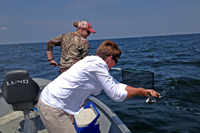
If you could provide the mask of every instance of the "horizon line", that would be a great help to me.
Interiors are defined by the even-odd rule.
[[[116,38],[102,39],[91,39],[93,40],[88,39],[88,41],[92,41],[103,40],[108,40],[111,39],[109,40],[117,39],[121,39],[136,38],[142,38],[149,37],[147,38],[152,37],[166,36],[170,36],[183,35],[187,35],[200,34],[200,33],[185,33],[181,34],[175,34],[161,35],[157,35],[143,36],[128,37]],[[48,43],[46,42],[42,42],[44,41],[40,42],[35,42],[21,43],[15,43],[1,44],[0,42],[0,45],[11,45],[15,44],[20,45],[26,44],[37,43]]]

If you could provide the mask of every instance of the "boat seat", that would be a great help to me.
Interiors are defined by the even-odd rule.
[[[33,109],[35,104],[35,100],[37,97],[39,93],[39,87],[37,83],[31,78],[29,76],[28,71],[24,70],[14,70],[7,73],[6,74],[6,78],[3,84],[2,89],[2,95],[7,103],[11,104],[13,106],[13,110],[17,111],[20,110],[29,110]]]
[[[36,103],[35,101],[36,101],[39,94],[40,87],[39,86],[32,78],[30,78],[27,70],[14,70],[7,73],[6,74],[6,78],[3,83],[2,90],[2,95],[5,100],[7,103],[12,105],[14,111],[23,111],[25,123],[24,126],[24,133],[37,133],[37,129],[34,122],[29,117],[29,113],[31,109],[32,111]]]

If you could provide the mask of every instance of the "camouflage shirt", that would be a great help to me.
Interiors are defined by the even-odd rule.
[[[62,68],[69,68],[78,61],[82,59],[88,55],[89,53],[89,44],[88,40],[83,37],[77,30],[76,32],[70,33],[65,33],[55,38],[50,40],[47,44],[47,51],[52,51],[54,46],[61,46],[61,56],[60,63],[59,67]]]

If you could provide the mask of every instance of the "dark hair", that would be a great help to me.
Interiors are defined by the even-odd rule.
[[[98,48],[96,52],[96,56],[97,55],[100,57],[104,60],[108,57],[112,55],[114,59],[120,58],[121,54],[121,51],[117,44],[109,40],[107,40],[103,42]]]

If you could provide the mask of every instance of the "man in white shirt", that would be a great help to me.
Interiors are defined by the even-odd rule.
[[[75,132],[73,125],[68,116],[68,114],[75,115],[79,113],[83,109],[82,105],[87,97],[91,94],[96,95],[100,94],[101,90],[104,90],[109,97],[115,101],[120,102],[132,97],[136,95],[145,96],[149,96],[150,93],[152,97],[156,97],[160,95],[156,91],[149,89],[140,88],[136,88],[120,83],[111,76],[108,70],[112,68],[117,63],[118,59],[121,55],[121,51],[117,45],[113,41],[105,40],[99,47],[96,52],[96,56],[88,56],[78,62],[65,72],[63,73],[48,85],[44,89],[41,94],[39,102],[39,112],[42,120],[45,126],[49,132],[56,132],[63,133],[68,132],[72,133]]]

